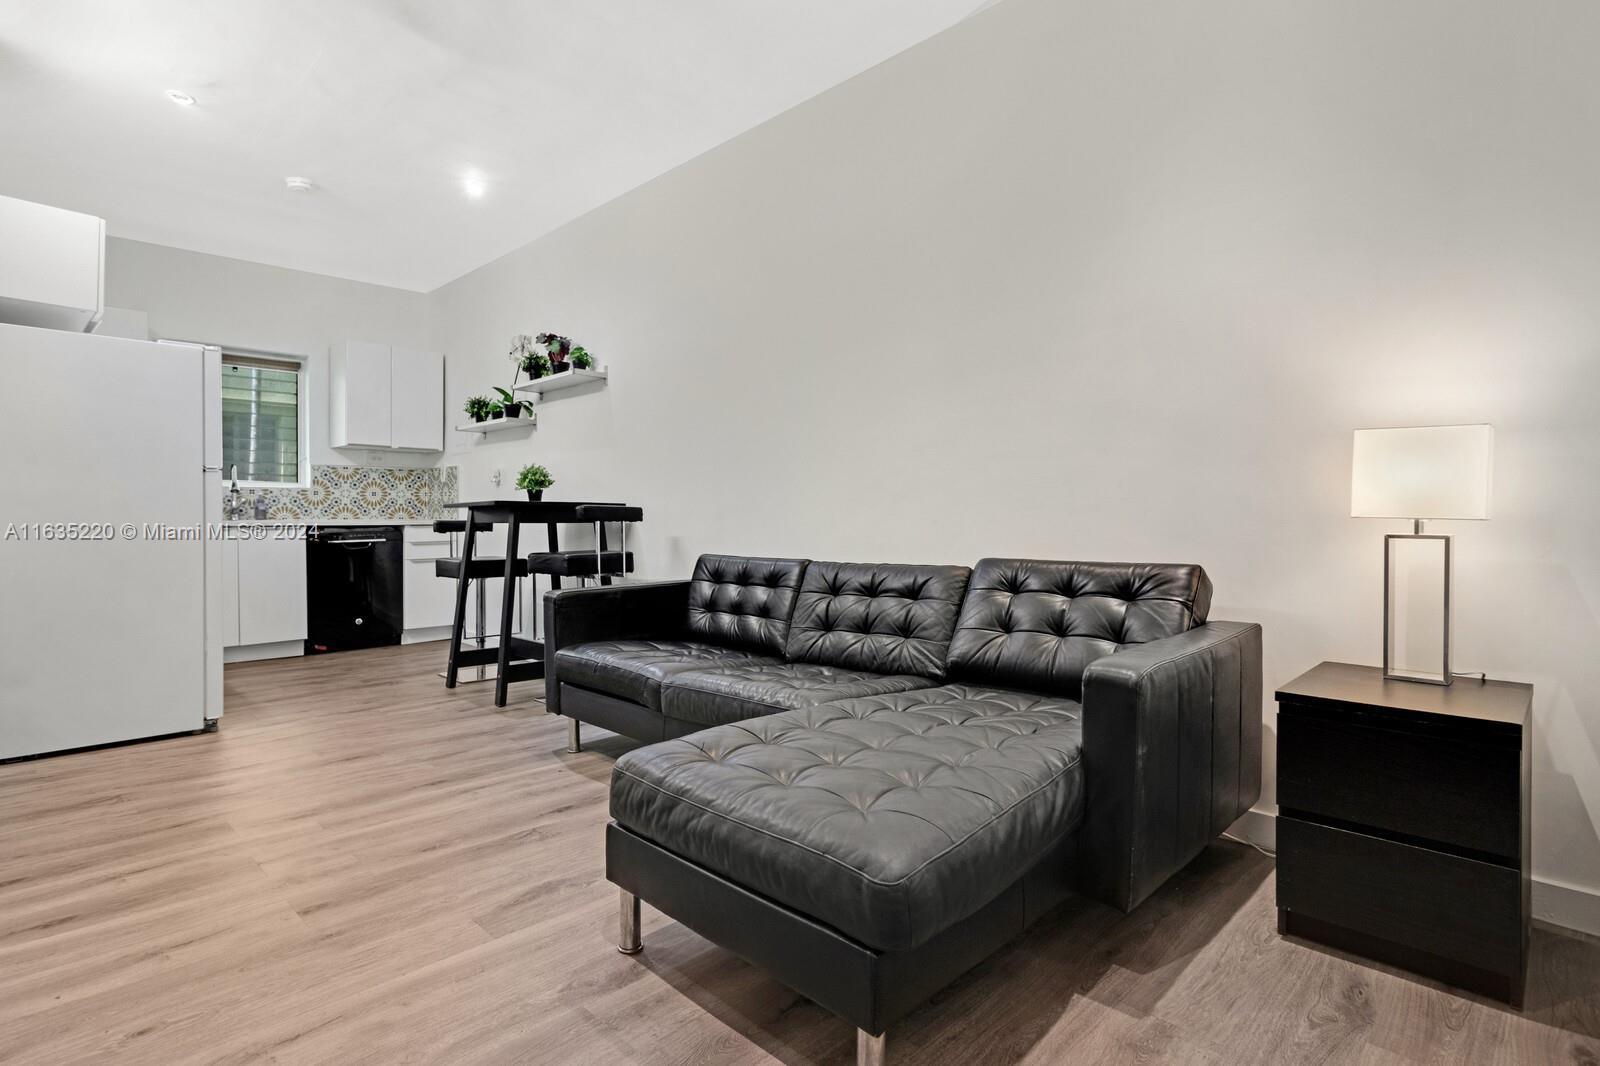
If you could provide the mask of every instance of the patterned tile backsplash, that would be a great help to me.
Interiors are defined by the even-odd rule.
[[[312,485],[308,488],[260,489],[241,490],[249,504],[258,494],[267,497],[270,520],[428,520],[455,515],[443,512],[440,505],[457,498],[458,472],[455,466],[440,468],[390,468],[331,465],[312,465]]]

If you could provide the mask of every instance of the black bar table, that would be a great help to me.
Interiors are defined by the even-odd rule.
[[[511,636],[515,598],[515,568],[521,524],[545,524],[549,551],[559,551],[558,525],[578,523],[577,508],[599,501],[550,502],[511,499],[455,502],[444,506],[466,510],[461,564],[446,677],[446,688],[456,687],[458,668],[496,662],[495,706],[506,706],[509,681],[537,680],[545,677],[544,642]],[[498,648],[462,650],[470,564],[473,558],[476,532],[502,522],[507,525],[500,634]],[[560,577],[553,577],[551,587],[560,587]],[[538,596],[536,576],[533,580],[535,600]],[[513,665],[513,657],[524,660]],[[536,605],[533,618],[539,617]]]

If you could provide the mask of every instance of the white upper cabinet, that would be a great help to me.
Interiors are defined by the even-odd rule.
[[[82,332],[93,330],[103,313],[105,222],[96,217],[0,195],[0,322]]]
[[[333,350],[330,368],[330,441],[333,448],[356,447],[428,451],[443,451],[444,356],[402,347],[349,340]]]
[[[444,401],[444,374],[443,357],[438,354],[395,346],[391,348],[391,446],[398,449],[442,451],[444,447],[443,405]]]
[[[392,447],[390,419],[392,400],[390,346],[357,341],[350,341],[334,349],[330,369],[330,439],[332,447]]]

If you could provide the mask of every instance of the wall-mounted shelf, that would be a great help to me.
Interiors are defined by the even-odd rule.
[[[573,369],[544,377],[515,387],[514,392],[540,394],[554,392],[597,381],[602,382],[606,381],[608,373],[605,369]]]
[[[459,432],[485,435],[519,429],[533,429],[537,418],[532,412],[516,418],[489,419],[481,422],[473,422],[454,427]]]

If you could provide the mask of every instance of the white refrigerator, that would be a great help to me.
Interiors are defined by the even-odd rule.
[[[221,473],[220,352],[215,348],[131,340],[0,323],[0,634],[0,760],[203,730],[222,714]]]

